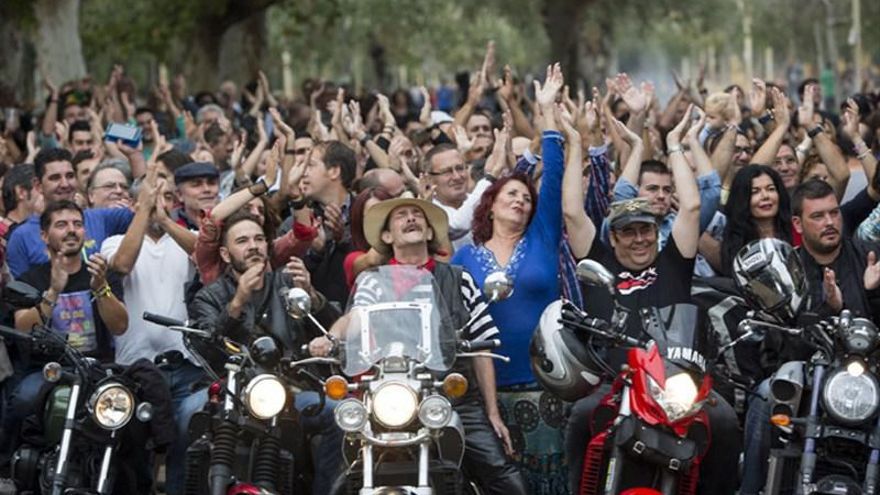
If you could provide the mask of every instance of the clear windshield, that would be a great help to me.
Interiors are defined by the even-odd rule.
[[[364,272],[358,278],[350,300],[345,333],[343,372],[350,377],[367,371],[382,359],[393,357],[410,358],[422,363],[430,370],[441,371],[449,369],[454,362],[456,347],[455,328],[443,322],[444,305],[435,280],[430,272],[413,266],[399,265],[388,265]]]

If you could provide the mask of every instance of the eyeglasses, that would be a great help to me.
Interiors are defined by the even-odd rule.
[[[734,148],[734,154],[739,154],[743,153],[752,154],[753,152],[753,148],[751,147],[740,147],[738,146]]]
[[[467,166],[464,164],[459,164],[447,168],[437,172],[429,172],[429,175],[436,176],[448,176],[454,173],[459,174],[465,174],[467,170]]]
[[[311,149],[312,148],[299,148],[293,150],[294,155],[299,156],[307,154]]]
[[[108,191],[119,189],[124,191],[128,190],[128,184],[121,182],[110,182],[105,184],[95,186],[91,189],[99,189],[103,190]]]

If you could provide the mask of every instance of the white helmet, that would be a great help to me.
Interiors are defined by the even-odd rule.
[[[530,342],[530,361],[534,375],[546,390],[566,401],[575,401],[588,395],[601,383],[602,370],[585,344],[571,329],[565,327],[561,324],[563,300],[556,300],[546,307]]]

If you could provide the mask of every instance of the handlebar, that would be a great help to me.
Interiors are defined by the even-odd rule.
[[[461,341],[459,344],[460,351],[467,352],[478,352],[486,350],[491,350],[501,346],[501,341],[498,339],[487,339],[489,340],[477,341]]]
[[[143,320],[150,322],[163,326],[170,327],[185,327],[186,323],[185,322],[168,317],[148,312],[143,312]]]

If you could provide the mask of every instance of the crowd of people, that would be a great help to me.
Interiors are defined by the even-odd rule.
[[[483,65],[456,97],[447,89],[401,88],[388,97],[312,79],[303,82],[301,99],[280,98],[263,73],[241,88],[227,81],[216,91],[190,92],[182,75],[149,91],[140,91],[121,67],[115,67],[105,86],[88,80],[46,85],[45,107],[6,122],[0,138],[0,262],[3,282],[23,280],[44,294],[40,306],[3,314],[6,322],[24,333],[47,321],[84,355],[128,366],[144,358],[162,369],[172,397],[177,435],[168,452],[166,492],[180,494],[188,419],[207,402],[206,376],[177,333],[143,320],[144,311],[190,321],[238,340],[269,332],[292,354],[306,344],[314,356],[326,354],[332,345],[310,322],[287,316],[278,289],[291,283],[308,291],[316,317],[329,328],[344,313],[359,274],[386,264],[415,265],[435,273],[455,311],[474,318],[467,335],[474,340],[499,337],[509,364],[476,359],[471,373],[478,386],[460,413],[468,430],[465,468],[492,493],[567,494],[578,486],[590,412],[596,407],[600,392],[571,405],[540,387],[529,364],[529,341],[545,307],[562,296],[597,316],[609,318],[613,306],[606,291],[580,284],[574,273],[577,260],[597,259],[615,275],[621,304],[632,309],[689,302],[694,279],[731,276],[737,251],[755,239],[776,238],[796,246],[809,278],[811,307],[830,313],[844,309],[879,322],[880,179],[876,173],[880,134],[880,92],[871,87],[851,96],[838,108],[827,108],[817,80],[807,79],[795,88],[760,79],[709,93],[701,81],[683,84],[668,102],[660,102],[650,81],[639,84],[620,73],[586,95],[566,87],[559,64],[548,67],[542,80],[527,88],[508,66],[497,72],[491,46]],[[720,397],[711,409],[713,448],[704,466],[703,493],[757,493],[763,484],[768,412],[751,406],[743,435],[732,407]],[[39,356],[26,355],[8,340],[0,356],[1,454],[7,463],[20,425],[35,409],[43,383]],[[305,427],[323,434],[315,493],[326,493],[342,466],[331,404]],[[510,298],[487,306],[480,291],[488,274],[504,271],[515,287]],[[109,123],[134,125],[142,134],[136,145],[104,136]],[[733,476],[740,450],[746,453],[742,485]],[[760,365],[769,374],[780,364],[781,354]],[[317,395],[302,394],[297,409],[316,403]],[[608,356],[619,367],[622,354]],[[633,317],[630,332],[640,333]]]

